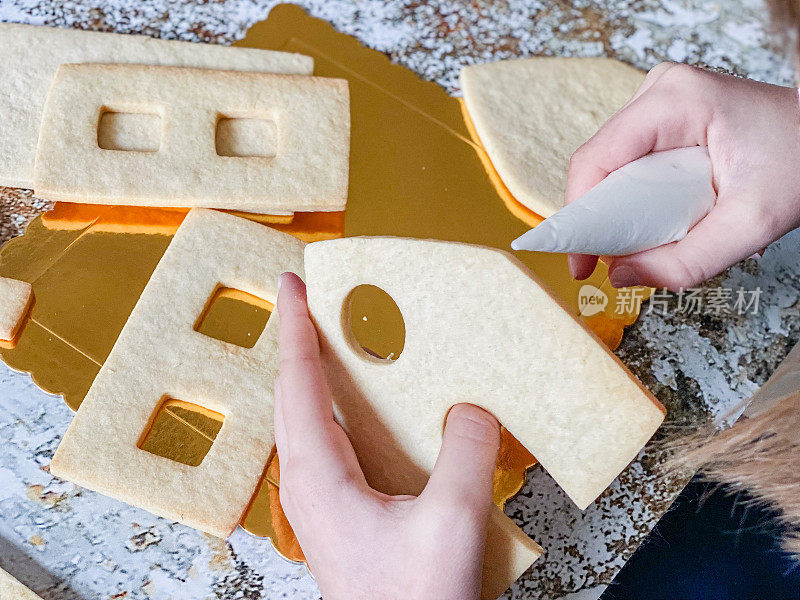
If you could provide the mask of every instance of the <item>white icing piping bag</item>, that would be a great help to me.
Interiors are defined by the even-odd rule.
[[[679,240],[710,211],[717,198],[713,187],[711,162],[706,147],[688,147],[653,153],[627,164],[613,172],[588,192],[512,242],[512,249],[517,250],[615,256],[635,253]]]

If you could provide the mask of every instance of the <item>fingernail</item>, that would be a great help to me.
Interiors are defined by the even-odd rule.
[[[619,288],[637,285],[639,279],[635,270],[629,266],[625,265],[622,265],[610,272],[609,277],[612,287]]]
[[[573,279],[578,279],[578,276],[576,260],[572,255],[568,255],[567,259],[568,263],[568,268],[570,275]]]
[[[460,436],[478,441],[486,440],[488,436],[495,432],[499,432],[499,425],[494,417],[482,410],[479,410],[474,407],[462,407],[455,411],[451,411],[448,417],[447,423],[454,428]]]
[[[278,279],[277,286],[277,292],[280,293],[280,291],[284,278],[286,275],[286,273],[282,273],[279,277]]]
[[[576,279],[575,269],[571,255],[568,255],[567,257],[568,271],[570,276],[574,279]]]

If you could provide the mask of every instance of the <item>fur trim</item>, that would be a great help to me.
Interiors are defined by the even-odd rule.
[[[718,432],[705,429],[689,435],[682,440],[668,445],[674,453],[670,466],[672,470],[695,469],[706,479],[720,483],[733,492],[744,490],[760,505],[776,511],[776,518],[784,528],[783,549],[800,560],[800,391],[786,397],[770,408],[753,417],[743,419],[728,429]]]

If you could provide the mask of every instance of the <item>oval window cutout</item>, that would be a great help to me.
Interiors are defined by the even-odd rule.
[[[405,325],[401,311],[391,296],[379,287],[363,283],[352,290],[345,301],[344,322],[345,327],[349,327],[349,337],[353,346],[373,358],[381,359],[387,362],[397,360],[403,351],[405,342]]]

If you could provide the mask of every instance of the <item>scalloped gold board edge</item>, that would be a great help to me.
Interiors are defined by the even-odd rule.
[[[235,48],[206,44],[161,40],[139,35],[105,33],[0,22],[0,46],[3,58],[0,68],[0,185],[33,188],[36,148],[45,101],[59,65],[66,63],[131,63],[306,75],[313,74],[313,59],[302,54],[255,49]]]

